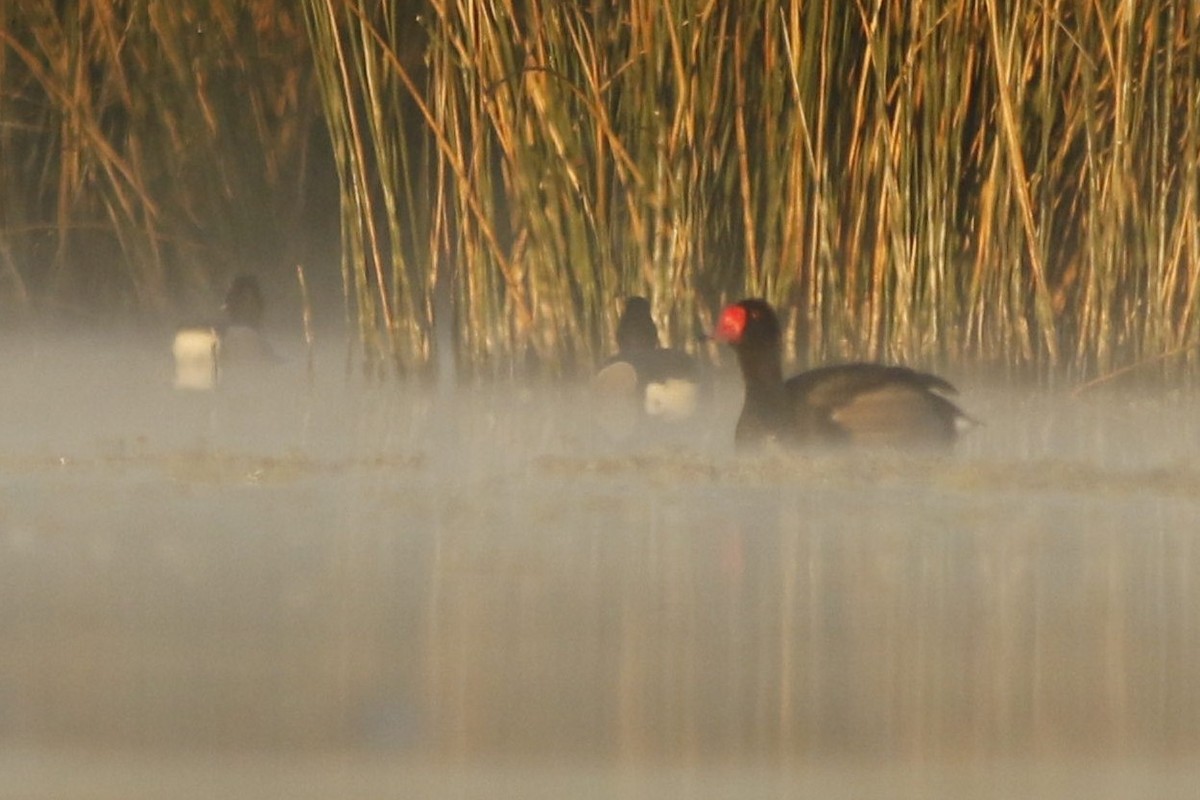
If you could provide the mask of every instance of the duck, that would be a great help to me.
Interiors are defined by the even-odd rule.
[[[602,425],[619,438],[629,435],[635,428],[646,425],[673,425],[693,418],[703,401],[704,388],[698,363],[683,350],[661,346],[657,327],[653,320],[649,300],[642,296],[627,297],[616,331],[617,352],[608,359],[594,377],[592,383],[595,393],[605,401]]]
[[[721,311],[712,337],[734,349],[745,386],[744,400],[733,438],[738,450],[773,442],[788,447],[816,444],[947,448],[954,443],[962,431],[978,424],[947,397],[958,393],[953,385],[939,376],[904,367],[874,363],[846,363],[815,368],[783,380],[781,327],[775,309],[762,298],[748,298],[727,306]]]
[[[214,324],[184,326],[177,330],[173,345],[176,370],[175,383],[176,388],[204,390],[213,389],[219,383],[220,373],[226,369],[276,362],[278,358],[261,330],[265,309],[264,296],[258,279],[254,275],[243,274],[235,277],[226,293],[222,306],[223,320]]]

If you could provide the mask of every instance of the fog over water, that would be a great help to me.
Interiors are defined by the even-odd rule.
[[[962,408],[983,421],[952,454],[826,453],[734,455],[731,444],[742,388],[732,371],[718,374],[713,407],[696,426],[664,438],[612,444],[597,431],[585,383],[481,383],[451,391],[346,376],[341,347],[321,349],[313,383],[296,348],[280,364],[230,376],[216,393],[173,390],[169,340],[7,337],[0,340],[5,383],[0,406],[0,797],[1132,797],[1193,797],[1200,778],[1200,422],[1196,390],[1101,388],[1078,396],[956,376]]]

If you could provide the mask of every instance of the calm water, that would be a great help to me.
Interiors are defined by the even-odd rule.
[[[1038,392],[963,385],[963,407],[985,421],[951,457],[829,454],[734,456],[729,445],[740,387],[721,381],[710,420],[679,440],[614,447],[595,434],[582,387],[489,385],[450,394],[344,379],[340,353],[323,353],[315,386],[288,364],[212,395],[173,392],[167,348],[8,342],[0,423],[0,795],[6,797],[1193,797],[1200,773],[1200,433],[1195,392]]]

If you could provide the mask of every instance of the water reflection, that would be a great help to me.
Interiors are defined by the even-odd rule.
[[[553,523],[533,530],[525,515],[494,510],[487,516],[516,537],[480,541],[479,529],[443,529],[431,592],[428,696],[439,702],[438,726],[457,750],[611,748],[622,754],[717,755],[854,753],[948,755],[1184,747],[1193,744],[1200,710],[1190,689],[1200,663],[1191,595],[1196,565],[1187,526],[1198,510],[1191,500],[986,497],[913,486],[891,491],[860,485],[820,488],[802,484],[736,494],[719,479],[704,487],[674,486],[646,496],[572,497],[554,505],[553,494],[520,505],[541,508]]]
[[[386,753],[427,763],[473,763],[481,759],[633,765],[970,762],[982,759],[1192,756],[1200,742],[1200,613],[1197,593],[1200,468],[1187,404],[1161,401],[1142,432],[1106,430],[1090,440],[1086,421],[1121,416],[1123,398],[1080,407],[1043,397],[1032,431],[1006,421],[1028,417],[1030,400],[991,396],[983,402],[989,424],[954,457],[786,455],[740,458],[712,431],[689,447],[615,451],[590,437],[573,388],[485,389],[452,401],[413,391],[338,388],[305,400],[239,409],[177,405],[169,425],[106,413],[37,434],[16,423],[0,460],[0,743],[7,748],[103,747],[133,752]],[[20,396],[6,399],[11,420],[35,406]],[[144,397],[143,412],[172,395]]]

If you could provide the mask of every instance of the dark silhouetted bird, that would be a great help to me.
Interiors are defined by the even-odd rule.
[[[956,394],[955,388],[940,377],[903,367],[869,363],[851,363],[817,368],[784,380],[782,373],[782,343],[779,319],[770,305],[762,299],[747,299],[728,306],[721,312],[713,338],[734,348],[745,384],[745,399],[734,437],[739,448],[775,440],[788,446],[815,443],[899,446],[949,446],[972,420],[944,395]]]
[[[176,368],[175,387],[190,389],[212,389],[219,383],[222,373],[243,367],[250,368],[277,361],[277,357],[261,330],[265,307],[263,294],[258,279],[250,275],[240,275],[232,282],[222,305],[224,319],[216,324],[185,326],[177,331],[173,346]]]
[[[703,399],[704,391],[698,363],[684,351],[660,346],[657,328],[651,316],[649,302],[645,297],[634,296],[627,299],[616,333],[618,352],[608,360],[593,379],[593,388],[602,401],[603,425],[614,437],[623,438],[641,426],[680,423],[694,416]]]

